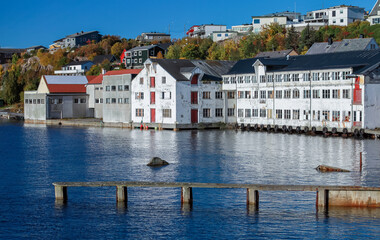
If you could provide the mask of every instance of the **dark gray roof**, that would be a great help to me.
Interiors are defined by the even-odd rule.
[[[168,48],[172,45],[174,44],[170,42],[168,43],[161,43],[156,45],[161,48],[165,51],[167,51]]]
[[[97,55],[99,56],[95,56],[92,61],[95,64],[99,64],[103,63],[103,61],[107,60],[111,62],[112,62],[116,61],[116,57],[113,55]]]
[[[293,49],[287,49],[289,50],[275,51],[261,52],[256,55],[255,57],[258,58],[262,57],[263,58],[274,58],[285,57],[293,51]]]
[[[88,63],[94,63],[91,61],[74,61],[72,62],[68,63],[70,64],[64,65],[66,66],[81,65]]]
[[[377,16],[380,9],[380,0],[377,0],[369,15],[370,16]]]
[[[98,33],[100,32],[96,31],[82,32],[84,31],[80,32],[66,36],[66,38],[69,38],[76,37],[88,34],[94,33]]]
[[[137,47],[127,50],[128,51],[134,51],[145,50],[149,50],[155,47],[157,47],[161,48],[160,46],[156,45],[149,45],[147,46],[141,46]]]
[[[236,62],[230,61],[222,61],[200,60],[196,60],[174,59],[176,60],[170,59],[149,59],[153,62],[157,63],[162,67],[172,76],[178,81],[188,81],[189,79],[182,74],[190,72],[197,67],[205,73],[202,80],[214,80],[218,81],[222,80],[222,75],[228,72],[235,63]]]
[[[255,73],[254,69],[252,65],[259,59],[265,66],[266,64],[268,72],[285,71],[302,71],[326,69],[353,68],[355,74],[363,73],[370,67],[380,63],[380,50],[372,50],[370,51],[362,51],[340,52],[328,54],[303,55],[301,56],[291,56],[288,61],[287,58],[266,59],[260,58],[254,58],[238,61],[228,74],[232,75],[237,74],[244,74]]]
[[[0,48],[0,53],[20,53],[25,52],[25,49],[18,49],[4,48]]]
[[[337,52],[350,51],[365,50],[370,42],[374,39],[372,38],[358,38],[356,39],[342,39],[344,40],[338,42],[334,42],[330,45],[329,46],[328,42],[324,42],[314,43],[310,48],[306,54],[308,55],[313,54],[330,53]]]

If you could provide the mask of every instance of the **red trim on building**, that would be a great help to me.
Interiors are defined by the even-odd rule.
[[[118,70],[106,72],[105,76],[114,75],[133,74],[137,74],[136,75],[140,73],[143,70],[141,69],[124,69],[122,70]]]
[[[85,84],[49,84],[48,87],[50,93],[86,93],[86,91]]]

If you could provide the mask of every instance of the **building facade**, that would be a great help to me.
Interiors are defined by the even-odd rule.
[[[322,23],[326,25],[331,25],[346,26],[351,23],[357,21],[364,21],[364,12],[365,14],[364,8],[354,6],[340,5],[341,6],[336,6],[326,9],[324,9],[308,12],[305,19],[305,23]]]
[[[367,128],[372,129],[380,126],[380,111],[378,107],[380,103],[376,92],[380,90],[380,78],[378,74],[380,62],[380,50],[370,51],[342,52],[333,54],[308,55],[273,59],[254,58],[239,61],[228,74],[224,75],[223,89],[228,97],[227,111],[236,114],[227,118],[228,123],[241,124],[264,128],[289,130],[293,129],[321,131],[352,131],[356,129]]]
[[[227,30],[225,31],[214,31],[212,34],[212,40],[215,42],[224,41],[224,40],[236,38],[238,35],[238,33],[233,31]]]
[[[146,46],[136,47],[129,50],[124,50],[124,51],[121,56],[121,63],[125,64],[126,68],[142,68],[144,65],[144,63],[148,58],[157,56],[160,51],[163,56],[164,56],[166,49],[163,48],[158,45],[148,45],[150,46]]]
[[[213,32],[218,31],[225,31],[227,30],[226,25],[219,25],[209,24],[206,24],[202,25],[195,25],[190,28],[186,33],[188,37],[195,38],[202,38],[202,39],[211,37]]]
[[[288,17],[284,16],[253,16],[252,19],[252,23],[253,31],[254,33],[258,33],[262,31],[265,26],[275,23],[277,23],[284,26],[288,23]]]
[[[224,122],[224,98],[222,93],[221,74],[225,73],[233,66],[234,62],[220,61],[182,60],[156,59],[148,59],[145,63],[143,69],[132,82],[132,120],[134,124],[150,124],[150,126],[155,126],[174,129],[181,128],[195,128],[202,124],[210,124]]]
[[[82,76],[54,76],[42,75],[37,91],[24,91],[24,120],[29,121],[54,119],[75,118],[94,117],[88,107],[88,96],[86,93],[85,85],[88,82],[86,77]]]
[[[86,72],[89,71],[92,66],[93,65],[94,65],[92,61],[75,61],[63,66],[62,66],[61,70],[57,70],[53,72],[58,75],[71,76],[76,76],[85,75]]]
[[[100,35],[98,31],[94,31],[84,32],[82,31],[77,33],[69,35],[64,38],[54,41],[54,43],[50,46],[50,50],[53,51],[58,48],[72,48],[81,46],[86,45],[93,42],[98,42],[102,39],[102,35]]]
[[[89,110],[94,113],[93,114],[94,118],[102,119],[103,117],[103,74],[98,75],[100,76],[96,76],[90,80],[88,82],[86,86],[86,92],[88,96],[88,104]],[[86,77],[89,78],[89,76]]]
[[[171,36],[170,34],[162,33],[152,32],[148,32],[150,33],[142,33],[141,35],[137,36],[136,40],[143,42],[168,42],[171,40]]]
[[[374,6],[369,14],[367,21],[369,21],[371,25],[378,24],[380,23],[380,1],[378,0],[377,0]]]

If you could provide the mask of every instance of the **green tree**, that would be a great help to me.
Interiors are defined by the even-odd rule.
[[[287,34],[285,40],[285,48],[288,49],[292,49],[297,51],[298,50],[299,38],[300,37],[298,32],[295,29],[293,25],[292,25],[290,29],[288,29]]]
[[[301,35],[299,41],[299,48],[298,52],[305,52],[305,50],[309,49],[317,40],[318,36],[316,31],[308,25],[307,25],[305,29],[301,32]]]
[[[208,56],[208,49],[212,46],[213,42],[210,38],[207,38],[202,40],[199,46],[200,59],[206,59]]]
[[[12,104],[17,102],[20,98],[20,93],[22,89],[19,85],[18,82],[19,72],[18,70],[13,68],[12,70],[6,71],[6,72],[3,78],[3,95],[4,101],[8,104]]]
[[[200,59],[200,55],[199,46],[195,44],[191,43],[189,43],[182,47],[180,58],[191,59]]]
[[[170,59],[179,59],[181,54],[181,51],[182,47],[178,44],[173,44],[175,45],[171,45],[168,49],[167,54],[166,52],[165,58]]]
[[[91,76],[96,76],[101,74],[102,69],[100,65],[93,65],[90,69],[86,74],[86,75]]]
[[[124,50],[127,44],[125,44],[121,42],[117,42],[112,46],[111,50],[111,54],[115,56],[116,58],[120,58],[120,57]]]

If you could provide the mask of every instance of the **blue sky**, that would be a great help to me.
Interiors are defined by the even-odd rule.
[[[0,47],[8,47],[23,48],[35,45],[43,45],[47,47],[55,40],[76,32],[98,30],[102,34],[118,35],[127,38],[134,38],[142,32],[154,31],[159,32],[168,32],[170,27],[170,32],[174,38],[180,38],[184,36],[184,31],[193,25],[200,24],[224,24],[228,26],[251,22],[251,16],[261,15],[281,11],[296,11],[304,14],[308,11],[320,9],[343,4],[363,7],[369,12],[377,0],[265,0],[190,0],[186,1],[180,0],[164,0],[160,1],[148,0],[141,1],[131,0],[66,0],[62,1],[50,0],[24,0],[14,1],[0,0]]]

